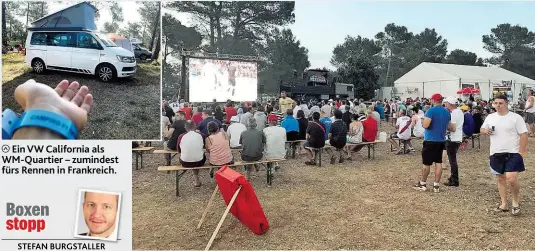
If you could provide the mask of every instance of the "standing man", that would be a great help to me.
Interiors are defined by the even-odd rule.
[[[508,182],[512,193],[512,214],[517,216],[520,212],[519,199],[519,194],[520,186],[518,180],[518,173],[525,171],[523,158],[525,157],[528,138],[526,126],[521,116],[508,110],[508,101],[506,95],[499,95],[494,98],[494,106],[497,112],[488,115],[483,124],[480,133],[490,135],[490,161],[491,173],[497,176],[498,186],[501,203],[494,211],[497,212],[508,212],[507,205],[507,184]]]
[[[448,158],[451,170],[451,174],[449,180],[443,185],[450,186],[459,186],[458,166],[457,159],[457,153],[460,145],[463,139],[463,135],[464,115],[462,111],[458,107],[458,101],[455,97],[451,96],[445,99],[445,108],[451,112],[451,122],[454,126],[453,130],[449,134],[446,141],[446,151]]]
[[[292,109],[293,111],[293,105],[297,103],[292,99],[286,96],[286,92],[284,91],[281,92],[281,97],[279,100],[279,105],[280,111],[284,111],[285,113],[288,109]]]
[[[528,95],[526,103],[526,108],[524,109],[525,117],[525,121],[529,126],[529,136],[534,138],[535,134],[535,99],[533,95],[533,91],[531,88],[528,92]]]
[[[426,129],[424,133],[424,139],[422,151],[422,162],[423,164],[421,180],[416,183],[413,188],[420,191],[427,191],[426,183],[430,170],[430,166],[435,162],[435,181],[433,185],[433,192],[438,193],[440,189],[440,182],[442,171],[442,153],[445,148],[446,133],[448,129],[454,131],[454,126],[450,122],[451,119],[450,114],[447,109],[442,106],[443,97],[439,94],[434,94],[431,98],[431,102],[434,106],[426,112],[422,125]]]

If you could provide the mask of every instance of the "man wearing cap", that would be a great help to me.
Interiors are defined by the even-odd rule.
[[[281,98],[279,99],[279,103],[280,111],[286,111],[289,109],[293,109],[293,105],[297,103],[292,99],[286,96],[286,92],[282,90],[281,94]]]
[[[263,132],[266,138],[266,142],[264,152],[264,156],[269,159],[272,158],[285,158],[286,152],[285,146],[286,142],[286,131],[284,128],[277,126],[278,120],[278,116],[274,114],[270,114],[268,117],[269,126],[263,129]],[[278,163],[275,163],[275,168],[278,168]]]
[[[450,122],[451,118],[450,114],[447,109],[442,106],[443,97],[439,94],[432,95],[430,102],[434,105],[426,113],[422,125],[425,129],[423,146],[422,151],[422,162],[423,164],[421,180],[416,183],[413,188],[420,191],[427,191],[426,182],[430,172],[430,166],[435,162],[435,181],[433,185],[433,191],[437,193],[439,192],[440,180],[442,172],[442,153],[445,148],[446,134],[447,130],[455,131],[455,126]]]
[[[227,129],[227,133],[229,137],[230,141],[230,147],[235,149],[237,148],[241,148],[241,144],[239,142],[242,132],[246,131],[247,129],[245,125],[239,122],[239,120],[238,116],[232,116],[230,120],[230,124]]]
[[[468,106],[462,106],[461,109],[464,113],[463,136],[464,134],[463,143],[460,145],[465,148],[468,143],[467,139],[473,136],[473,135],[475,131],[475,123],[474,118],[470,111]]]
[[[450,113],[451,119],[451,123],[454,124],[455,128],[453,128],[447,136],[446,143],[446,147],[445,151],[448,157],[451,172],[450,177],[444,185],[449,186],[459,186],[458,166],[457,159],[457,154],[458,150],[463,138],[463,134],[464,116],[462,111],[458,107],[458,100],[454,97],[450,96],[444,100],[445,107]]]

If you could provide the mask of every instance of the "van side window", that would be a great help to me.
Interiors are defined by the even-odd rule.
[[[49,33],[47,40],[47,45],[50,46],[70,47],[74,47],[75,45],[75,39],[74,35],[77,33]]]
[[[100,49],[100,45],[98,43],[93,37],[91,34],[85,33],[77,33],[77,46],[78,48],[95,49]]]
[[[47,35],[46,33],[33,33],[31,38],[30,43],[32,45],[46,45]]]

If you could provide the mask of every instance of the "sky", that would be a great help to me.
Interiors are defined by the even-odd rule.
[[[134,1],[118,1],[119,6],[121,6],[123,10],[123,16],[124,20],[120,27],[122,28],[129,22],[139,22],[141,19],[141,17],[137,10],[141,6]],[[56,1],[52,1],[48,3],[49,7],[48,12],[50,14],[58,11],[65,8],[73,5],[82,1],[62,1],[59,3]],[[111,12],[106,8],[99,9],[100,14],[100,18],[96,21],[97,29],[102,30],[105,22],[111,22]]]
[[[295,8],[295,23],[288,26],[302,45],[309,50],[308,56],[312,68],[335,68],[329,63],[334,47],[338,44],[343,43],[346,36],[359,36],[372,38],[389,23],[406,26],[410,32],[419,33],[426,28],[435,28],[438,34],[448,40],[448,51],[459,49],[474,52],[480,57],[486,58],[493,55],[483,48],[482,36],[490,34],[491,29],[502,23],[518,24],[527,28],[535,33],[535,2],[484,2],[480,1],[472,2],[463,1],[447,2],[424,1],[401,2],[370,1],[312,0],[297,0]],[[189,20],[187,15],[182,15],[178,18],[187,25]]]

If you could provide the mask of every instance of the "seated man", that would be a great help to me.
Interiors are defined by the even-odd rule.
[[[264,154],[267,159],[280,159],[285,158],[286,152],[285,144],[286,140],[286,132],[284,128],[277,126],[278,120],[278,116],[274,114],[270,114],[268,118],[269,126],[263,129],[264,134],[266,139],[266,142],[264,150]],[[278,169],[278,163],[275,163],[275,168]]]
[[[242,145],[241,159],[244,161],[260,161],[263,157],[264,145],[266,142],[266,138],[263,132],[256,130],[256,120],[254,117],[250,117],[247,122],[249,128],[241,134],[240,141],[239,143]],[[246,166],[247,170],[247,179],[251,178],[251,168],[253,168],[250,165]],[[255,169],[258,171],[258,168]]]
[[[230,140],[230,147],[233,149],[239,149],[242,147],[241,146],[239,142],[242,132],[246,131],[247,129],[245,125],[239,122],[239,120],[238,116],[234,116],[230,118],[230,126],[228,126],[227,131],[227,135],[229,136]]]
[[[342,113],[339,109],[334,112],[335,121],[332,123],[329,134],[329,141],[330,145],[334,147],[338,153],[339,157],[339,163],[344,163],[343,148],[345,147],[347,140],[348,127],[342,120]],[[331,164],[335,164],[336,160],[336,154],[333,153],[330,148],[325,149],[331,156]]]
[[[286,131],[287,142],[288,141],[294,141],[298,140],[299,136],[299,124],[297,120],[293,116],[293,111],[292,109],[288,109],[284,118],[281,123],[281,125]]]
[[[178,111],[175,116],[175,119],[171,127],[168,131],[166,137],[170,138],[169,139],[167,143],[167,149],[173,150],[177,150],[177,143],[178,137],[182,134],[187,132],[185,128],[185,123],[186,121],[184,119],[185,115],[186,115],[184,111]]]
[[[317,111],[312,114],[313,121],[310,122],[306,130],[306,140],[304,146],[309,158],[310,159],[304,163],[307,165],[316,165],[315,158],[315,153],[311,150],[306,147],[317,148],[323,148],[325,145],[325,140],[324,136],[326,131],[324,125],[320,121],[320,115]]]
[[[187,132],[182,134],[178,138],[178,143],[177,150],[180,154],[179,160],[182,166],[186,168],[200,167],[204,165],[206,161],[206,158],[204,154],[204,143],[203,138],[201,134],[195,131],[195,125],[192,121],[188,121],[184,124]],[[195,189],[202,185],[198,176],[199,172],[198,168],[193,170],[195,181]]]
[[[403,150],[402,146],[401,149],[395,139],[398,139],[410,141],[411,137],[411,130],[413,126],[413,120],[408,116],[407,115],[407,110],[400,110],[399,113],[400,117],[398,118],[396,122],[396,126],[397,132],[392,134],[388,139],[388,141],[392,144],[393,148],[396,152],[396,155],[403,153],[404,148]],[[406,148],[406,152],[411,150],[407,149]]]

